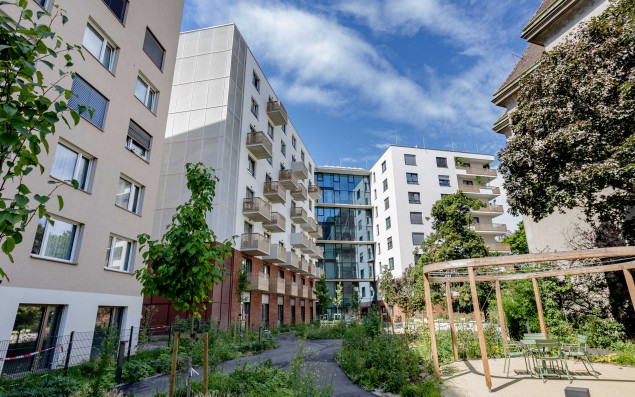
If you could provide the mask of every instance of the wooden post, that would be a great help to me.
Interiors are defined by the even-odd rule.
[[[459,360],[458,355],[458,349],[456,336],[456,332],[454,322],[454,318],[452,304],[452,298],[451,294],[450,283],[447,281],[445,286],[446,292],[446,301],[448,313],[452,342],[454,358],[455,362]]]
[[[433,315],[430,288],[428,276],[427,274],[424,274],[424,282],[425,300],[428,323],[430,336],[430,340],[432,352],[432,356],[434,365],[434,376],[439,379],[440,375],[440,372],[436,340],[434,319]]]
[[[468,269],[468,273],[474,309],[475,318],[477,327],[480,349],[481,353],[486,384],[490,392],[492,388],[492,384],[489,366],[487,354],[485,338],[483,331],[483,328],[479,303],[475,280],[474,269],[470,266]]]
[[[496,280],[495,283],[496,296],[498,312],[501,334],[503,341],[504,346],[507,346],[507,337],[505,321],[504,310],[503,312],[501,293],[500,288],[500,281]]]
[[[208,363],[209,347],[208,340],[209,342],[209,333],[205,333],[203,337],[204,343],[204,357],[203,368],[204,372],[203,377],[203,381],[204,395],[208,395],[208,385],[209,367]]]
[[[635,283],[630,269],[623,269],[623,271],[626,281],[630,295],[631,299],[634,308],[635,310]]]
[[[170,380],[169,393],[168,397],[174,397],[175,380],[177,361],[178,351],[179,337],[181,333],[177,332],[174,334],[173,347],[172,364],[171,369]]]
[[[544,318],[543,309],[541,301],[540,293],[536,278],[532,278],[533,287],[535,296],[540,325],[541,333],[545,334],[545,338],[547,338],[547,331]]]

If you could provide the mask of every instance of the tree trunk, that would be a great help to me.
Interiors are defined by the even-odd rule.
[[[192,314],[191,319],[191,325],[189,343],[188,364],[187,387],[187,392],[185,396],[190,397],[191,393],[192,371],[192,367],[193,345],[194,323],[194,317]]]

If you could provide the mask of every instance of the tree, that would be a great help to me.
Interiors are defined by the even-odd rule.
[[[517,254],[529,254],[528,245],[523,221],[519,221],[518,228],[512,235],[506,236],[503,240],[504,243],[509,243],[511,248],[512,253]]]
[[[320,315],[324,315],[331,301],[330,292],[324,275],[323,273],[319,280],[316,284],[316,288],[314,292],[318,301],[320,309]]]
[[[81,55],[81,47],[67,43],[50,28],[56,19],[60,19],[64,25],[68,20],[63,11],[57,9],[54,15],[40,11],[35,14],[27,8],[28,1],[20,0],[16,3],[1,1],[0,5],[11,5],[18,8],[20,16],[17,20],[0,13],[0,68],[2,75],[0,82],[0,175],[2,181],[0,185],[0,240],[2,252],[13,262],[12,252],[17,244],[21,244],[26,227],[35,216],[48,218],[46,205],[62,182],[48,181],[53,185],[51,191],[42,195],[31,190],[42,190],[29,185],[28,175],[35,169],[44,174],[44,168],[40,161],[42,155],[48,154],[49,148],[48,140],[55,132],[57,123],[62,121],[70,128],[79,122],[79,113],[86,111],[87,107],[81,106],[77,109],[70,109],[66,101],[73,95],[72,91],[59,85],[67,77],[74,76],[70,69],[73,65],[72,55],[75,51]],[[47,68],[55,71],[55,81],[46,82],[43,71]],[[56,68],[52,62],[59,56],[64,58],[62,67]],[[0,267],[0,283],[9,277]],[[57,195],[59,211],[63,206],[62,196]],[[77,181],[65,181],[78,188]],[[66,117],[66,113],[71,115],[70,122]]]
[[[499,154],[500,168],[512,213],[527,215],[538,221],[555,212],[579,207],[583,209],[589,222],[618,227],[627,243],[635,243],[635,218],[631,215],[635,204],[635,67],[635,0],[621,0],[613,3],[602,15],[592,19],[578,29],[573,37],[543,55],[539,65],[521,79],[517,108],[510,114],[512,133],[506,147]]]
[[[353,291],[351,299],[351,309],[354,314],[359,315],[360,303],[360,299],[358,291],[355,287]]]
[[[334,306],[336,306],[338,314],[343,301],[343,289],[342,282],[339,282],[336,288],[336,292],[335,297],[332,298],[332,302]]]
[[[187,186],[191,193],[189,200],[178,207],[167,230],[160,240],[150,240],[149,234],[142,234],[138,236],[140,247],[146,267],[135,272],[135,276],[142,284],[142,296],[159,295],[171,301],[176,310],[190,311],[191,333],[194,334],[194,316],[200,316],[201,305],[211,300],[209,297],[214,285],[223,280],[222,263],[231,256],[231,241],[226,240],[221,243],[217,242],[215,235],[206,222],[207,213],[211,211],[217,178],[200,163],[195,164],[187,163],[186,168]],[[192,360],[192,337],[189,341],[187,392],[188,397],[191,390]]]
[[[251,284],[248,273],[247,269],[243,264],[238,270],[238,274],[236,286],[237,302],[238,300],[241,310],[241,314],[243,310],[243,303],[246,301],[245,292],[248,292]],[[249,327],[249,323],[248,325],[246,321],[246,327]]]
[[[415,311],[423,309],[425,302],[421,295],[416,294],[417,288],[417,282],[414,276],[414,266],[409,266],[403,270],[402,275],[394,280],[395,289],[394,292],[394,300],[403,312],[405,317],[405,322],[407,325],[408,318],[413,316]]]
[[[381,269],[380,278],[379,276],[378,283],[379,287],[378,287],[381,298],[388,307],[392,306],[397,303],[398,291],[398,287],[397,282],[393,275],[391,270],[388,265],[384,265]],[[391,318],[391,323],[393,335],[394,335],[394,319]]]

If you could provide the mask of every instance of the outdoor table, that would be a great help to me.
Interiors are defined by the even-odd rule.
[[[524,339],[519,341],[523,345],[527,352],[527,354],[531,356],[532,360],[529,360],[531,367],[531,363],[533,360],[533,368],[529,368],[532,376],[536,373],[537,373],[536,369],[535,354],[537,352],[536,347],[536,339]]]

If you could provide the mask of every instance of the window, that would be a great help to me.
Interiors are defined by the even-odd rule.
[[[145,81],[139,76],[137,80],[135,91],[135,95],[150,111],[155,112],[156,104],[157,91],[154,89]]]
[[[106,266],[108,269],[117,270],[125,272],[130,272],[133,259],[133,242],[130,240],[110,235],[109,248],[107,249]]]
[[[280,126],[282,127],[281,128],[284,134],[286,135],[286,125],[284,124]]]
[[[278,278],[280,279],[284,279],[284,272],[283,270],[279,270],[278,273]]]
[[[389,258],[389,268],[390,270],[394,270],[394,258]]]
[[[76,256],[79,225],[75,223],[51,217],[55,224],[50,224],[44,216],[39,220],[31,253],[40,257],[70,261],[76,261]]]
[[[141,199],[143,188],[128,180],[122,177],[120,177],[117,190],[115,205],[137,214],[139,214],[141,209]]]
[[[393,248],[393,244],[392,237],[388,237],[387,242],[387,249],[390,250]]]
[[[269,157],[266,159],[269,164],[272,165],[273,159],[272,157]]]
[[[473,217],[473,222],[476,223],[480,223],[480,221],[479,217]]]
[[[295,150],[297,144],[297,140],[296,140],[295,136],[292,136],[292,146]]]
[[[128,0],[104,0],[104,2],[110,9],[119,20],[123,23],[125,18],[126,12],[127,10]]]
[[[377,191],[378,190],[374,189],[374,198],[376,201],[377,197]]]
[[[265,182],[272,182],[272,178],[270,174],[271,173],[266,173],[265,180]]]
[[[386,226],[386,230],[389,230],[391,227],[391,218],[389,217],[388,216],[385,220]]]
[[[292,163],[295,163],[296,162],[296,158],[295,155],[292,155],[291,158]]]
[[[418,174],[416,173],[408,173],[406,174],[407,178],[407,183],[410,184],[418,184]]]
[[[143,46],[144,51],[157,67],[162,71],[165,55],[165,50],[151,31],[147,27],[145,34]]]
[[[93,160],[85,155],[69,148],[60,143],[57,147],[51,171],[51,177],[70,183],[71,180],[76,180],[78,183],[78,188],[85,191],[90,191],[90,181],[92,173],[92,168]]]
[[[410,220],[411,224],[423,224],[423,220],[422,213],[420,212],[410,212]]]
[[[414,155],[408,154],[404,154],[404,157],[405,165],[416,165],[416,156]]]
[[[387,210],[389,207],[389,198],[386,198],[384,201],[385,206],[385,210]]]
[[[260,92],[260,79],[256,73],[254,70],[252,78],[252,83],[258,92]]]
[[[378,207],[376,206],[374,207],[375,213],[375,217],[379,216],[378,215]]]
[[[463,185],[467,185],[471,186],[474,185],[473,181],[467,180],[463,180],[461,181]]]
[[[64,306],[20,304],[17,309],[10,339],[7,346],[6,342],[3,343],[6,354],[6,358],[11,358],[21,356],[26,352],[30,352],[48,349],[53,349],[56,345],[60,325],[64,310]],[[49,368],[53,368],[57,361],[52,359],[57,355],[56,351],[49,350],[38,356],[36,360],[32,358],[17,359],[12,369],[18,369],[31,370]],[[9,367],[5,364],[5,370]]]
[[[286,145],[285,143],[281,141],[281,153],[286,156]]]
[[[449,187],[450,185],[450,181],[449,176],[443,175],[439,175],[438,179],[439,181],[439,185]]]
[[[106,40],[102,34],[98,33],[96,29],[90,24],[86,26],[83,42],[83,46],[100,62],[111,72],[113,71],[116,50],[114,45]]]
[[[295,284],[296,280],[296,276],[297,275],[293,274],[291,276],[292,283],[293,281]]]
[[[378,251],[378,255],[381,254],[381,248],[380,243],[377,243]]]
[[[301,160],[304,164],[305,158],[305,154],[302,150],[301,152]]]
[[[377,223],[376,228],[376,230],[378,237],[380,233],[380,227]]]
[[[447,158],[441,157],[436,157],[436,159],[437,167],[442,168],[448,168],[447,162]]]
[[[259,106],[258,104],[252,96],[251,101],[251,111],[253,115],[257,118],[260,116],[258,116],[259,110]]]
[[[37,3],[44,9],[48,12],[50,11],[53,4],[53,0],[36,0],[36,4]]]
[[[69,108],[81,113],[81,116],[94,125],[103,130],[103,127],[108,101],[105,97],[79,76],[77,76],[73,79],[72,90],[75,95],[73,95],[69,98],[68,103]],[[86,108],[90,108],[93,110],[92,117],[91,115]],[[80,106],[82,107],[82,111],[80,112]]]
[[[252,270],[252,260],[248,258],[243,258],[242,261],[242,265],[245,270],[250,273]]]
[[[381,163],[383,164],[381,166],[382,170],[382,173],[385,172],[387,167],[386,166],[386,161],[385,161]]]
[[[270,275],[270,266],[265,264],[263,266],[263,273],[267,275]]]
[[[362,293],[361,291],[361,297],[364,298],[366,297],[366,289],[367,288],[363,287],[361,289]]]
[[[384,179],[383,184],[383,191],[385,192],[388,188],[388,183],[387,179]]]
[[[412,236],[412,241],[413,245],[418,246],[420,246],[424,238],[424,233],[414,233],[413,231]]]
[[[254,160],[250,157],[248,157],[248,165],[247,169],[249,173],[253,176],[255,176],[255,172],[256,164]]]
[[[360,219],[358,222],[358,230],[361,230],[362,228],[362,222]]]
[[[268,135],[272,138],[273,141],[274,135],[274,126],[270,123],[268,123],[267,131]]]
[[[313,164],[309,163],[309,173],[312,174],[313,172],[312,165]]]
[[[126,142],[126,148],[138,156],[147,161],[149,160],[149,154],[151,146],[152,138],[149,134],[133,121],[131,120],[129,125],[128,134]]]
[[[408,197],[409,203],[414,204],[420,204],[420,193],[416,192],[408,192]]]
[[[251,188],[246,188],[246,196],[244,197],[249,198],[254,198],[254,194],[253,190],[249,189]]]
[[[373,183],[377,182],[376,181],[376,176],[374,172],[373,171],[372,177],[373,175]]]

